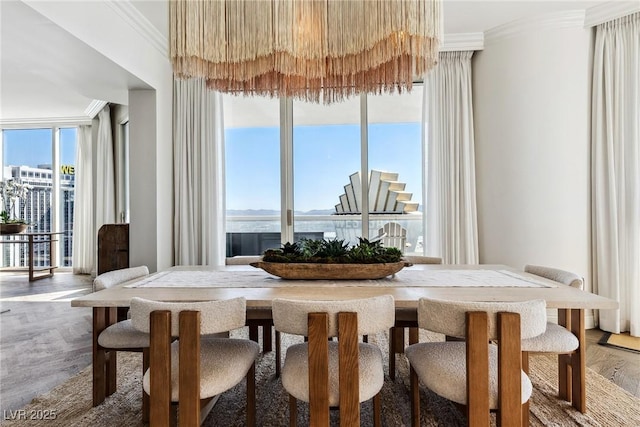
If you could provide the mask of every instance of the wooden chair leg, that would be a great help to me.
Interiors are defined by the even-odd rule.
[[[329,425],[329,363],[328,358],[329,352],[328,329],[329,321],[327,313],[308,313],[308,335],[309,339],[308,348],[309,384],[309,403],[310,425],[320,427]]]
[[[359,353],[357,313],[349,312],[338,312],[339,356],[339,394],[340,426],[360,426],[359,375]]]
[[[467,330],[466,335],[467,392],[467,403],[468,425],[471,427],[488,427],[490,423],[489,396],[489,375],[488,371],[489,361],[488,336],[488,316],[486,312],[466,312],[466,319]]]
[[[374,427],[379,427],[382,425],[381,420],[381,394],[379,391],[373,398],[373,415]]]
[[[290,395],[289,396],[289,423],[290,427],[296,427],[297,423],[297,400],[294,396]]]
[[[180,427],[198,427],[200,424],[201,408],[200,403],[200,370],[201,365],[200,354],[200,312],[196,311],[182,311],[179,315],[179,403]]]
[[[529,426],[529,413],[530,409],[529,400],[522,405],[522,420],[521,425],[524,427]],[[528,376],[529,372],[529,352],[522,352],[521,361],[522,369]]]
[[[389,337],[388,341],[389,351],[389,376],[392,381],[395,381],[396,362],[395,357],[396,357],[395,344],[394,334],[395,328],[393,327],[389,329]]]
[[[522,357],[521,344],[520,315],[516,313],[502,312],[498,314],[498,332],[499,336],[498,349],[498,383],[499,425],[503,427],[516,427],[521,425],[523,415],[521,376],[521,367]]]
[[[280,377],[281,369],[281,334],[280,332],[276,330],[275,335],[275,377],[278,378]]]
[[[169,425],[171,427],[178,427],[178,405],[174,403],[173,402],[170,406]]]
[[[256,427],[256,407],[255,384],[255,361],[247,373],[246,380],[246,422],[248,427]]]
[[[411,421],[412,427],[420,427],[420,396],[419,381],[418,376],[413,367],[410,367],[410,381],[411,403]]]
[[[151,330],[150,351],[150,424],[156,427],[166,427],[170,426],[171,410],[171,311],[154,311],[151,314],[150,332]]]
[[[143,387],[142,392],[142,419],[143,423],[148,423],[149,421],[150,406],[149,399],[149,395],[145,392]],[[149,367],[149,348],[143,348],[143,361],[142,378]]]

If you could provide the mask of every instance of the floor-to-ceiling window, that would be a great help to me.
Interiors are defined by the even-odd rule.
[[[224,96],[226,179],[227,255],[258,255],[269,247],[278,247],[282,242],[310,238],[338,238],[356,244],[359,237],[375,238],[385,223],[398,223],[408,234],[402,249],[406,253],[422,253],[423,146],[422,141],[422,91],[419,86],[410,94],[357,97],[338,104],[329,105],[251,97]],[[363,223],[363,194],[366,190],[368,197],[367,221]]]
[[[228,256],[260,253],[270,247],[278,246],[281,240],[280,153],[280,144],[279,101],[265,98],[245,98],[226,95],[224,99],[225,141],[226,224]]]
[[[360,99],[356,97],[334,105],[328,105],[294,101],[292,105],[293,199],[294,236],[303,232],[310,238],[336,238],[355,243],[355,237],[362,235],[362,215],[343,213],[337,216],[336,205],[340,203],[340,197],[345,198],[345,186],[351,186],[350,176],[360,170],[361,138],[360,119]]]
[[[421,86],[416,88],[410,93],[400,94],[386,94],[367,97],[367,111],[368,161],[370,181],[369,196],[369,229],[371,235],[379,234],[384,225],[391,222],[399,224],[407,233],[402,249],[404,253],[423,255],[423,240],[424,236],[422,219],[423,205],[423,172],[422,115],[423,93]],[[373,178],[380,176],[380,181],[376,183]]]
[[[8,196],[2,200],[2,209],[7,211],[12,217],[25,220],[29,225],[28,232],[41,232],[58,231],[63,232],[57,243],[57,260],[51,260],[47,245],[38,245],[33,262],[37,266],[52,265],[71,266],[73,226],[75,158],[77,135],[77,127],[43,127],[35,129],[3,129],[2,134],[2,182],[12,181],[28,188],[25,198],[11,200]],[[27,265],[26,245],[3,245],[2,266],[19,267]]]

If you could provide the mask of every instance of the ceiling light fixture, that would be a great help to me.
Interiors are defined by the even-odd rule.
[[[205,77],[208,88],[223,92],[288,97],[307,101],[331,103],[362,93],[402,92],[411,90],[414,79],[422,76],[436,64],[441,31],[440,0],[174,0],[170,2],[171,53],[174,75],[178,78]]]

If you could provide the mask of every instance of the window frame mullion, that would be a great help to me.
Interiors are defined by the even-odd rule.
[[[280,98],[280,131],[281,179],[281,243],[294,242],[294,202],[293,175],[294,171],[293,164],[293,102],[291,98]]]
[[[368,119],[367,98],[367,94],[360,94],[360,116],[361,138],[360,144],[361,148],[361,170],[360,174],[361,184],[361,223],[361,231],[363,237],[369,238],[369,201],[368,197],[369,193],[369,182],[368,178],[369,174],[368,153]]]

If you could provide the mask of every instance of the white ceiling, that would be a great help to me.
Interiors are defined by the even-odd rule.
[[[147,88],[143,82],[45,18],[20,1],[2,0],[0,4],[0,92],[0,121],[4,123],[13,121],[78,117],[86,117],[86,111],[93,99],[126,104],[128,88]],[[471,1],[443,0],[444,34],[465,33],[479,33],[519,19],[567,10],[584,10],[606,2],[600,1],[518,1]],[[164,0],[132,0],[131,4],[136,8],[163,34],[168,34],[168,2]]]

